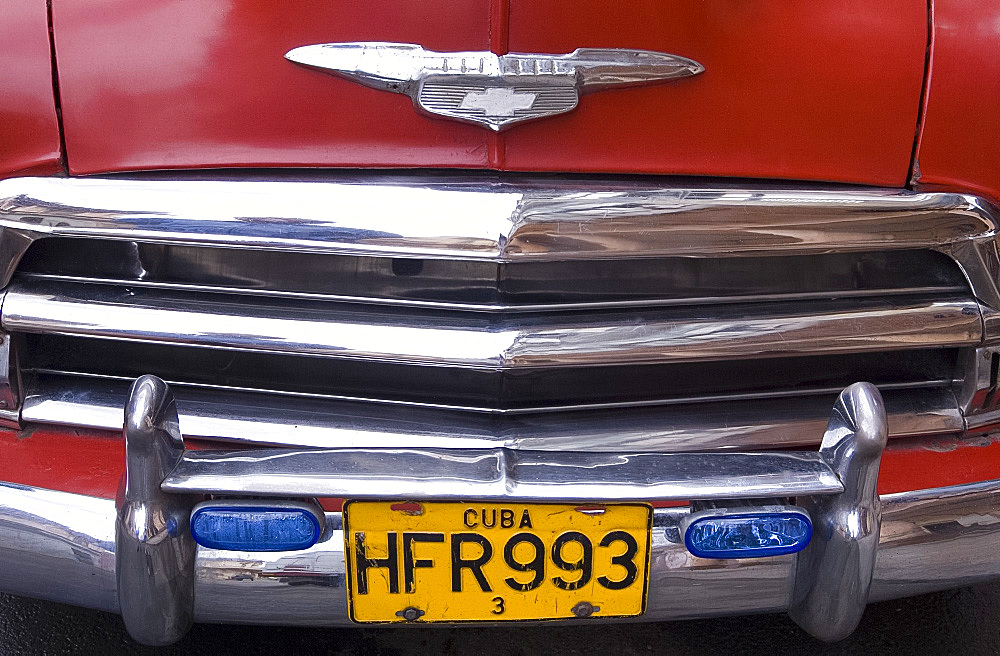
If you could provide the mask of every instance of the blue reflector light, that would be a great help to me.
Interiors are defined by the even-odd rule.
[[[279,503],[272,505],[260,502],[205,502],[195,507],[191,516],[191,533],[197,543],[207,548],[242,551],[282,551],[306,549],[318,541],[322,531],[321,518],[318,511],[303,503]]]
[[[795,553],[805,548],[812,537],[812,523],[806,510],[790,506],[772,507],[728,509],[714,509],[691,514],[682,523],[685,545],[693,555],[704,558],[742,558],[774,556]]]

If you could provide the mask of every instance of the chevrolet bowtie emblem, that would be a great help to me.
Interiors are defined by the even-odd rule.
[[[513,53],[501,56],[488,52],[435,52],[424,50],[420,45],[374,42],[306,45],[290,51],[284,56],[291,61],[343,77],[374,88],[409,95],[417,109],[430,114],[481,125],[497,131],[521,122],[569,112],[577,106],[581,94],[619,87],[633,87],[660,83],[701,73],[705,68],[695,61],[676,55],[641,50],[581,48],[564,55]]]

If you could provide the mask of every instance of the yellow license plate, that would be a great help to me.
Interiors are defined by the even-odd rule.
[[[350,616],[355,622],[439,622],[537,620],[574,617],[623,617],[640,615],[644,609],[649,556],[651,507],[640,504],[609,504],[605,505],[427,502],[352,501],[344,506],[344,523]]]

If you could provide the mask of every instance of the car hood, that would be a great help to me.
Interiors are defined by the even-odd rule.
[[[379,0],[357,1],[301,0],[295,3],[247,2],[243,0],[80,1],[52,3],[56,61],[68,163],[72,174],[155,169],[237,167],[437,167],[523,171],[666,174],[823,180],[901,186],[907,181],[919,107],[927,41],[926,3],[921,0],[847,0],[829,5],[768,0],[725,2],[638,0],[618,4],[595,0]],[[360,41],[410,43],[438,52],[468,51],[565,54],[580,48],[626,48],[671,53],[695,60],[706,68],[698,75],[642,88],[615,89],[583,96],[574,111],[495,131],[417,112],[410,98],[298,65],[283,56],[293,48],[309,44]]]

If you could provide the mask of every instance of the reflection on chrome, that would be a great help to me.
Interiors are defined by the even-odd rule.
[[[115,578],[115,508],[113,500],[99,499],[7,483],[0,483],[0,566],[0,591],[118,612],[117,588]]]

